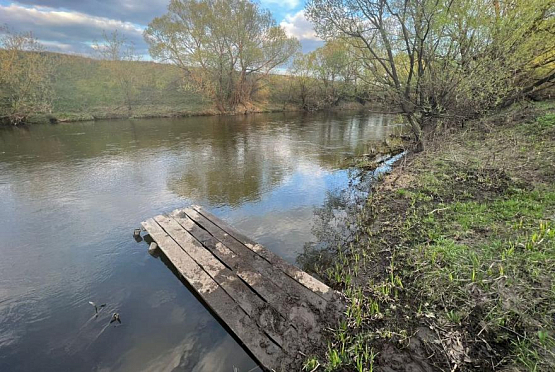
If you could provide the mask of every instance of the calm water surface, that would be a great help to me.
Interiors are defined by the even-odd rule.
[[[397,129],[387,116],[361,114],[321,115],[283,114],[116,121],[46,125],[0,130],[0,371],[189,371],[228,372],[257,370],[256,365],[236,342],[161,261],[148,255],[146,244],[133,241],[132,232],[144,219],[193,203],[202,205],[293,264],[305,244],[314,238],[311,232],[315,209],[323,204],[327,192],[345,188],[349,180],[348,172],[340,169],[340,161],[347,156],[366,152],[372,141],[380,140]],[[112,312],[120,313],[122,325],[108,325]],[[107,305],[97,318],[89,301]]]

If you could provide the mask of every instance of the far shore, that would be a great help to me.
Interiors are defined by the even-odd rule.
[[[402,115],[400,111],[383,106],[374,104],[369,104],[363,105],[356,102],[344,102],[334,107],[311,111],[307,111],[295,106],[290,105],[285,107],[260,105],[247,108],[239,108],[233,111],[221,112],[215,109],[207,109],[195,111],[175,111],[146,106],[140,106],[136,108],[130,113],[120,108],[100,110],[91,113],[87,112],[78,113],[40,113],[30,116],[22,122],[22,125],[49,124],[109,120],[147,119],[162,118],[179,118],[203,116],[230,116],[254,114],[288,112],[306,113],[325,112],[363,112],[381,114]],[[14,126],[6,122],[0,121],[0,127],[5,126]]]

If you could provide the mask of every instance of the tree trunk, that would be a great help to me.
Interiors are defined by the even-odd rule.
[[[406,114],[408,120],[410,125],[416,141],[416,145],[415,152],[420,152],[424,151],[425,147],[424,137],[423,134],[421,126],[412,114]]]
[[[503,108],[507,107],[511,105],[521,98],[522,98],[531,93],[542,85],[551,81],[555,81],[555,70],[551,74],[537,81],[525,88],[521,91],[506,99],[501,103],[500,107]]]

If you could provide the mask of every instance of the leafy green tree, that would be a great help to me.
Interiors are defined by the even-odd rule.
[[[492,38],[494,41],[491,46],[503,62],[505,73],[508,81],[512,83],[509,92],[501,101],[502,106],[506,106],[527,95],[552,86],[555,81],[555,0],[516,0],[512,2],[498,2],[495,15],[496,23]]]
[[[285,64],[299,49],[300,45],[296,39],[287,37],[283,29],[277,25],[270,12],[247,0],[172,0],[169,5],[167,14],[153,20],[145,31],[144,36],[150,47],[150,52],[153,58],[162,61],[172,62],[182,69],[190,86],[200,91],[212,99],[218,109],[223,112],[241,105],[249,105],[259,86],[259,82],[277,67]]]
[[[358,98],[360,102],[364,102],[360,76],[363,72],[356,51],[347,43],[342,40],[332,40],[325,43],[325,45],[309,53],[296,55],[289,69],[290,74],[295,77],[291,82],[293,89],[293,97],[303,109],[310,110],[337,105],[341,101],[351,101]]]
[[[293,60],[292,64],[289,68],[289,72],[294,78],[290,80],[291,86],[291,98],[294,102],[299,104],[302,109],[308,111],[319,108],[320,105],[317,94],[317,79],[315,78],[314,53],[302,54],[304,53],[298,53]]]
[[[45,55],[44,48],[31,33],[16,33],[6,26],[0,28],[0,119],[16,125],[25,121],[30,114],[37,113],[50,113],[53,98],[52,85],[53,74],[55,67],[55,60]]]
[[[360,83],[360,77],[363,72],[356,50],[347,42],[342,39],[334,39],[328,41],[324,46],[319,48],[313,52],[315,55],[314,60],[315,76],[319,79],[322,92],[328,105],[335,105],[341,100],[351,100],[361,98]]]

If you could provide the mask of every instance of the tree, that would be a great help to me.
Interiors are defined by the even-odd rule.
[[[361,71],[358,59],[350,45],[340,40],[332,40],[325,43],[325,45],[307,54],[297,53],[289,69],[290,74],[295,77],[291,81],[293,96],[304,110],[311,110],[324,108],[336,105],[342,100],[358,99],[364,102],[359,84]]]
[[[316,92],[316,83],[314,63],[314,53],[309,53],[307,54],[297,53],[289,69],[289,73],[294,77],[290,82],[291,86],[292,99],[300,104],[301,109],[309,111],[318,108],[319,104]]]
[[[259,82],[277,67],[286,63],[301,46],[296,39],[287,37],[284,30],[277,25],[270,12],[247,0],[171,0],[167,14],[152,21],[144,33],[145,39],[150,47],[150,54],[154,59],[174,63],[182,69],[189,84],[212,99],[218,109],[223,112],[241,105],[248,105],[259,87]]]
[[[316,25],[317,32],[325,38],[347,37],[355,47],[364,50],[366,57],[363,61],[366,68],[372,71],[378,85],[389,89],[393,100],[401,107],[408,119],[421,149],[423,145],[421,123],[415,115],[415,90],[420,85],[412,81],[422,76],[428,65],[425,61],[426,56],[423,51],[429,36],[433,18],[439,11],[439,7],[428,7],[429,1],[363,0],[310,0],[307,5],[307,15]]]
[[[136,54],[134,44],[130,42],[116,30],[109,34],[103,31],[103,40],[101,43],[95,42],[93,46],[98,56],[103,62],[103,67],[109,71],[112,78],[116,83],[122,94],[124,101],[130,115],[132,111],[132,106],[137,88],[137,84],[140,77],[135,72],[130,63],[140,61],[141,57]]]
[[[358,84],[360,81],[359,77],[362,72],[358,56],[356,52],[349,43],[342,39],[333,39],[326,42],[324,46],[319,48],[314,51],[314,63],[315,75],[320,82],[322,94],[325,98],[327,105],[335,105],[341,100],[349,100],[361,98]]]
[[[53,96],[52,87],[53,74],[55,67],[54,60],[45,55],[44,48],[34,37],[31,33],[16,33],[5,26],[0,28],[0,119],[16,125],[25,121],[30,114],[37,113],[50,113]]]
[[[371,72],[374,84],[402,109],[408,118],[420,150],[424,147],[423,131],[435,130],[439,121],[460,122],[517,98],[554,78],[553,69],[549,71],[542,70],[552,61],[555,44],[553,15],[555,0],[517,0],[503,3],[489,0],[309,0],[306,14],[315,25],[319,35],[326,39],[342,37],[360,51],[365,69]]]
[[[496,18],[498,26],[494,35],[496,41],[501,40],[496,44],[501,44],[497,53],[504,53],[503,59],[508,66],[509,81],[514,82],[515,89],[510,90],[501,103],[502,106],[506,106],[523,97],[552,86],[555,82],[555,0],[519,0],[512,4],[503,2],[498,3]]]

